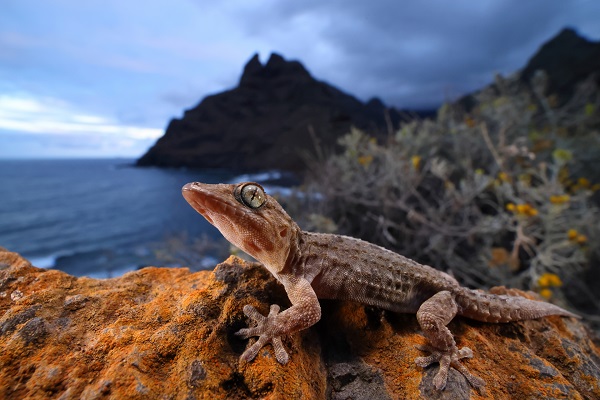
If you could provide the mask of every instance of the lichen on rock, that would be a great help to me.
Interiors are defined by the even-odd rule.
[[[265,314],[273,302],[285,309],[290,304],[283,288],[258,264],[231,257],[211,271],[192,272],[183,268],[146,268],[107,280],[74,277],[60,271],[35,268],[17,254],[0,250],[0,325],[0,399],[38,398],[42,399],[115,398],[123,399],[172,398],[177,399],[296,398],[309,399],[333,398],[485,398],[468,386],[460,374],[451,374],[445,392],[435,392],[431,382],[437,365],[422,371],[413,361],[421,355],[416,346],[425,343],[414,316],[396,314],[350,302],[322,301],[323,318],[315,327],[284,338],[284,345],[290,354],[290,361],[285,367],[277,363],[269,345],[263,348],[255,360],[249,363],[238,361],[248,342],[233,334],[247,324],[241,308],[250,303]],[[471,346],[476,356],[465,363],[471,371],[487,381],[486,395],[496,399],[573,398],[600,398],[600,351],[583,323],[569,319],[552,317],[538,320],[506,324],[487,324],[459,318],[450,323],[460,346]]]

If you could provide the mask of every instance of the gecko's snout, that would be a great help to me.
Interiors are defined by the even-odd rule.
[[[185,184],[182,188],[182,192],[191,191],[195,189],[195,187],[199,185],[199,182],[192,182]]]
[[[207,212],[207,197],[203,195],[203,191],[201,189],[203,184],[199,182],[193,182],[185,184],[182,188],[182,194],[185,199],[194,209],[208,220],[212,224],[214,224],[212,220]]]
[[[209,190],[211,185],[209,185],[199,182],[192,182],[185,184],[182,188],[182,195],[192,206],[197,205],[203,206],[207,199],[207,198],[211,197],[212,192],[213,191]]]
[[[201,188],[202,184],[198,182],[192,182],[185,184],[182,188],[182,195],[192,206],[200,200],[204,196],[201,196]]]

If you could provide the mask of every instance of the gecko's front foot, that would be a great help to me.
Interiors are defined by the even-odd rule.
[[[253,306],[249,305],[244,306],[243,311],[246,316],[250,319],[253,326],[239,330],[236,335],[246,338],[257,336],[260,338],[241,355],[241,359],[248,361],[254,360],[259,350],[268,343],[272,343],[276,358],[279,363],[284,364],[288,363],[289,357],[283,346],[280,335],[280,330],[277,321],[277,316],[280,310],[280,306],[273,304],[270,308],[270,312],[266,317],[259,313]]]
[[[460,350],[455,347],[448,350],[442,350],[426,345],[416,347],[420,350],[432,353],[426,357],[419,357],[415,359],[415,363],[419,366],[424,368],[435,362],[439,363],[440,369],[434,378],[433,382],[436,389],[443,390],[446,386],[449,368],[453,367],[463,375],[473,387],[479,390],[483,390],[485,383],[483,379],[471,374],[465,366],[461,364],[460,360],[464,358],[473,358],[473,352],[469,347],[464,347]]]

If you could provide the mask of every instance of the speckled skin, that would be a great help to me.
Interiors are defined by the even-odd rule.
[[[243,353],[240,358],[251,361],[265,344],[272,343],[277,361],[284,365],[289,359],[280,337],[310,327],[322,318],[319,298],[352,300],[397,312],[415,313],[424,334],[431,345],[421,349],[432,354],[415,360],[418,365],[424,367],[436,362],[440,363],[440,369],[433,381],[437,389],[442,390],[446,385],[449,367],[455,368],[476,388],[481,389],[485,384],[483,380],[473,375],[460,363],[460,359],[473,357],[472,351],[466,347],[458,349],[452,334],[446,326],[457,314],[484,322],[505,322],[537,318],[550,315],[577,316],[552,304],[530,300],[520,297],[491,295],[461,287],[456,280],[447,274],[370,243],[346,236],[306,232],[301,230],[274,198],[267,195],[259,184],[250,182],[212,185],[195,182],[184,185],[182,192],[186,200],[232,243],[257,259],[282,283],[293,306],[281,312],[279,306],[272,305],[268,316],[263,316],[250,305],[244,306],[244,313],[253,321],[254,326],[240,330],[237,334],[244,337],[259,336],[258,340]]]

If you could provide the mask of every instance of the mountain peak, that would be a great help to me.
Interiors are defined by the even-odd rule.
[[[276,53],[271,53],[271,54],[268,61],[267,62],[267,66],[271,68],[275,68],[283,66],[286,62],[286,60],[280,54]]]
[[[550,91],[562,97],[567,96],[571,93],[576,83],[580,82],[592,73],[600,70],[600,42],[590,41],[579,35],[573,28],[564,28],[554,37],[542,45],[523,70],[519,78],[526,82],[530,82],[536,70],[544,70],[548,76],[550,84]]]
[[[300,62],[294,60],[288,61],[284,57],[277,53],[271,53],[269,59],[265,65],[260,62],[258,52],[248,62],[245,67],[240,82],[240,86],[254,85],[276,77],[283,76],[293,79],[298,79],[302,80],[309,79],[313,79],[310,74]]]
[[[313,133],[317,135],[320,148],[329,151],[337,148],[338,139],[353,127],[366,130],[383,138],[388,123],[397,126],[400,116],[393,108],[387,110],[381,100],[373,100],[366,104],[354,97],[326,83],[313,78],[300,62],[287,60],[279,54],[273,52],[266,63],[261,63],[258,54],[254,54],[244,67],[239,86],[223,92],[206,97],[195,107],[186,111],[183,118],[171,120],[163,137],[138,161],[138,165],[183,166],[198,168],[223,168],[248,171],[267,170],[274,169],[301,172],[306,171],[306,154],[314,154],[315,148]]]
[[[579,41],[582,40],[587,42],[587,40],[579,35],[576,31],[576,30],[570,27],[565,27],[552,39],[548,42],[558,41],[571,40],[575,40]]]
[[[248,61],[244,68],[242,78],[247,75],[253,75],[262,70],[263,66],[260,61],[258,53],[255,53],[252,58]]]

